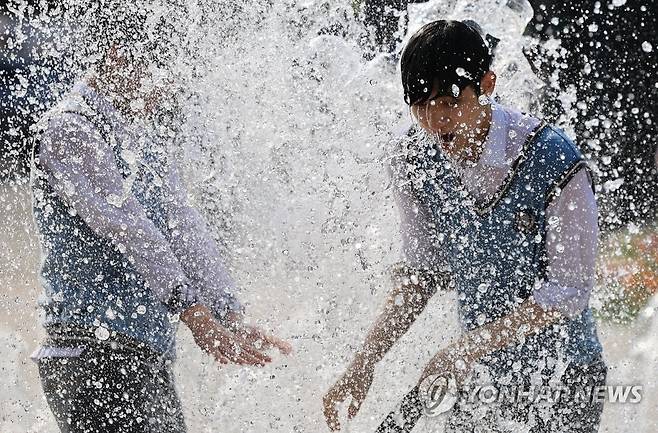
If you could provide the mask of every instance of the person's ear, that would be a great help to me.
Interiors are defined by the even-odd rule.
[[[480,88],[482,96],[483,95],[491,96],[494,92],[496,81],[496,74],[492,71],[487,71],[484,75],[480,83]]]

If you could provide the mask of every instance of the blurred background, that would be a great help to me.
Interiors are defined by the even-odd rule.
[[[225,250],[252,315],[294,342],[296,355],[260,372],[218,367],[196,351],[184,329],[177,372],[190,432],[233,431],[325,432],[320,409],[320,396],[343,369],[390,288],[384,271],[399,255],[396,213],[383,168],[390,129],[407,115],[400,92],[395,50],[408,34],[433,18],[473,18],[499,40],[494,67],[499,76],[499,99],[554,121],[574,137],[595,168],[602,230],[597,285],[591,301],[597,317],[611,384],[643,384],[645,397],[639,405],[607,405],[600,431],[657,432],[658,309],[658,191],[655,114],[658,85],[656,53],[656,8],[651,0],[551,1],[464,1],[442,0],[408,4],[398,1],[271,1],[255,2],[187,1],[187,13],[177,25],[185,31],[187,48],[171,66],[181,86],[176,139],[170,145],[184,167],[191,198],[203,212]],[[36,304],[39,293],[39,244],[32,221],[29,182],[31,132],[36,121],[85,70],[76,57],[75,31],[84,26],[68,14],[68,6],[77,1],[7,1],[0,8],[0,343],[1,351],[0,432],[52,432],[55,428],[29,355],[42,336]],[[351,431],[371,431],[411,384],[434,349],[445,345],[458,333],[452,295],[440,295],[381,366],[371,394]],[[386,29],[385,14],[395,10],[393,32]],[[426,350],[418,351],[418,341],[426,342]],[[168,1],[159,2],[166,13]]]

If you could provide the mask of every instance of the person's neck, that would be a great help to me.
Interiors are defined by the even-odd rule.
[[[485,142],[490,130],[492,115],[491,105],[486,105],[478,117],[481,119],[479,125],[473,130],[469,134],[455,138],[453,145],[444,150],[448,153],[450,157],[458,161],[462,161],[477,162],[480,158],[483,151]]]
[[[93,73],[86,77],[86,81],[87,85],[100,94],[107,98],[118,111],[124,116],[130,118],[134,117],[134,113],[130,108],[130,104],[131,96],[126,94],[120,94],[115,90],[123,87],[127,89],[127,86],[122,86],[112,77],[105,77],[101,74]]]

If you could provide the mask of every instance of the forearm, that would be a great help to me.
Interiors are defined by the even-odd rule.
[[[552,310],[545,310],[530,298],[521,304],[511,313],[463,335],[454,346],[456,356],[465,356],[475,361],[497,350],[505,348],[518,343],[525,338],[542,330],[548,326],[558,321],[563,317],[559,312]]]
[[[124,180],[116,165],[112,149],[98,137],[80,132],[84,125],[74,125],[59,125],[55,130],[59,133],[44,138],[44,144],[39,155],[39,161],[53,190],[94,233],[110,241],[133,265],[159,300],[166,302],[175,287],[188,281],[179,262],[172,252],[166,239],[147,215],[143,207],[124,185]],[[67,135],[70,129],[79,133],[81,137]],[[93,132],[94,125],[87,125]]]
[[[241,312],[243,307],[237,298],[237,290],[236,285],[223,259],[218,246],[207,224],[197,209],[190,205],[187,199],[187,194],[180,178],[177,167],[173,166],[169,175],[169,183],[172,199],[168,204],[168,221],[170,229],[167,233],[168,238],[173,251],[184,269],[186,275],[198,291],[199,300],[208,306],[216,316],[222,317],[231,312]]]
[[[366,336],[364,344],[357,354],[357,360],[367,364],[373,365],[380,361],[400,337],[404,335],[425,307],[430,297],[424,293],[423,289],[417,284],[409,283],[398,285],[389,295],[386,301],[384,309],[375,322]]]

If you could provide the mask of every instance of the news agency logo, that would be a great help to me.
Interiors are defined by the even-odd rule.
[[[426,378],[420,385],[419,390],[425,416],[434,417],[447,412],[454,407],[455,403],[459,400],[461,404],[494,404],[498,403],[517,404],[531,404],[536,405],[566,402],[575,404],[604,402],[615,404],[636,404],[642,402],[643,387],[639,385],[560,386],[505,386],[483,385],[469,385],[458,390],[454,377],[450,375],[436,375]]]
[[[453,375],[447,374],[442,375],[433,375],[426,378],[419,386],[419,390],[425,416],[433,417],[449,411],[455,404],[459,397],[456,381]]]

